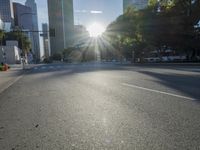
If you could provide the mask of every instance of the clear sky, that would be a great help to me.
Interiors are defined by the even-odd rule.
[[[111,22],[115,20],[121,13],[122,15],[122,0],[74,0],[74,18],[75,24],[82,24],[88,27],[88,26],[94,22],[97,22],[105,26],[106,26]]]

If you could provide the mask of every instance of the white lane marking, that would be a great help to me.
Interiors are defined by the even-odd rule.
[[[11,81],[10,80],[8,84],[3,87],[5,88],[0,89],[0,95],[2,93],[14,84],[24,76],[24,74],[23,74],[19,76],[14,79],[14,80]]]
[[[124,83],[121,84],[128,87],[130,87],[135,88],[147,91],[158,93],[171,96],[185,99],[190,100],[196,100],[196,99],[189,97],[179,95],[166,92],[152,89],[142,87],[130,84]]]
[[[41,67],[41,69],[46,69],[46,67]]]

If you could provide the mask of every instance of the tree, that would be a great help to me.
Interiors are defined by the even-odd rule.
[[[157,50],[159,52],[169,48],[181,53],[186,53],[195,56],[200,49],[199,43],[200,37],[199,27],[195,27],[200,20],[200,0],[149,0],[149,5],[147,8],[140,10],[136,10],[130,7],[126,10],[124,14],[120,16],[113,22],[109,25],[106,31],[106,34],[109,40],[115,47],[119,47],[123,48],[123,55],[126,55],[128,49],[134,50],[136,55],[141,58],[143,54],[153,50]]]
[[[31,43],[29,39],[28,40],[27,36],[22,35],[22,40],[21,38],[22,42],[22,49],[24,54],[25,52],[25,54],[29,52],[31,48]]]
[[[9,32],[5,34],[5,39],[8,40],[17,40],[19,43],[19,48],[23,49],[22,50],[23,55],[29,52],[31,48],[31,43],[27,36],[22,31],[18,30],[10,32]]]
[[[109,42],[119,51],[115,51],[120,55],[120,58],[124,57],[129,59],[132,57],[132,53],[134,49],[134,45],[138,42],[141,41],[140,35],[138,31],[139,21],[138,22],[139,15],[138,11],[133,7],[128,7],[123,15],[119,16],[114,22],[109,25],[106,31],[105,36],[108,38]]]
[[[5,35],[5,32],[2,30],[0,30],[0,45],[2,45],[2,41]]]

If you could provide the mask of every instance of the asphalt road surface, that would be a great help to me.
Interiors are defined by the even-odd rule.
[[[173,65],[165,66],[160,65],[154,66],[150,65],[132,66],[106,64],[83,64],[75,65],[53,64],[34,67],[21,78],[6,90],[0,94],[0,150],[7,150],[85,150],[169,150],[200,150],[200,66],[177,66]]]

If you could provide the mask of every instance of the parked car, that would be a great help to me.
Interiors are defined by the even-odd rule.
[[[144,58],[144,61],[147,62],[152,62],[150,63],[155,62],[160,62],[162,60],[158,57],[147,57],[149,58]]]

